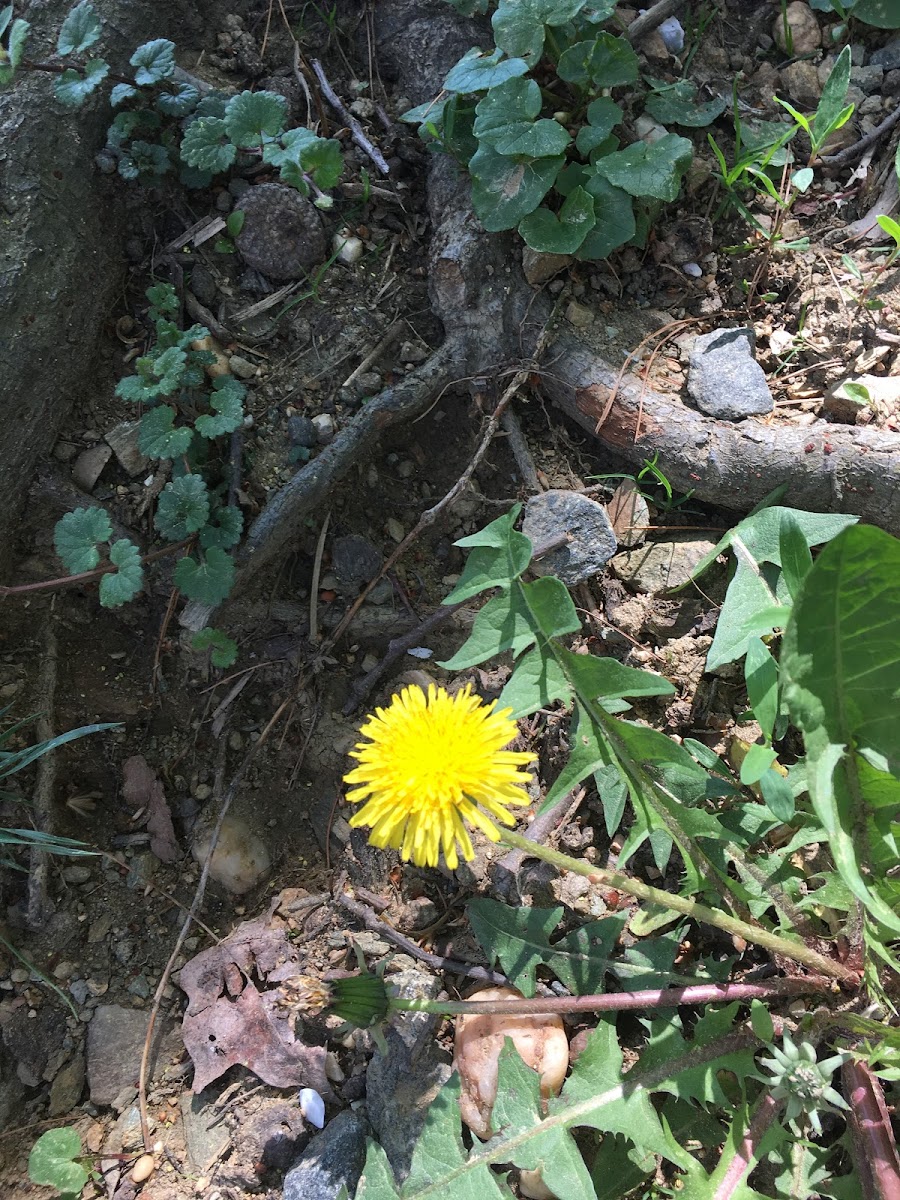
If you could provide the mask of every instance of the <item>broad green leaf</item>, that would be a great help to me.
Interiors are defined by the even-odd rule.
[[[156,107],[163,113],[169,116],[181,117],[186,116],[193,112],[199,102],[200,96],[199,91],[191,85],[186,83],[179,83],[173,92],[160,94],[156,99]]]
[[[143,585],[143,570],[140,553],[137,547],[129,539],[119,539],[111,544],[109,553],[110,561],[118,567],[117,571],[103,575],[100,582],[99,597],[101,606],[107,608],[116,608],[132,600],[140,591]]]
[[[538,811],[542,812],[550,808],[579,783],[599,770],[613,765],[615,760],[602,736],[584,706],[576,700],[570,720],[570,750],[568,760],[542,802]]]
[[[622,107],[607,97],[603,97],[593,101],[588,105],[586,113],[588,124],[581,127],[576,137],[576,147],[582,155],[587,156],[608,137],[614,127],[621,122],[623,115]]]
[[[724,97],[698,103],[696,96],[696,86],[688,80],[679,80],[670,84],[660,80],[653,80],[654,91],[649,94],[645,103],[645,110],[659,122],[666,125],[673,123],[692,128],[706,127],[725,110],[726,104]]]
[[[508,137],[511,131],[529,126],[539,114],[542,102],[539,85],[533,79],[517,77],[493,87],[481,98],[476,106],[473,133],[477,139],[492,144],[499,138]]]
[[[209,403],[215,414],[200,414],[195,421],[195,428],[202,437],[210,439],[232,432],[240,427],[243,421],[243,411],[242,402],[246,394],[246,387],[231,376],[223,376],[213,380],[213,391],[209,397]]]
[[[110,95],[110,106],[115,107],[133,98],[138,95],[138,91],[134,86],[124,83],[118,83],[112,89]]]
[[[557,74],[565,81],[581,85],[592,83],[601,88],[613,87],[637,81],[639,74],[639,60],[627,40],[602,32],[596,39],[577,42],[562,53],[557,66]]]
[[[96,544],[109,541],[113,532],[108,514],[101,508],[80,508],[64,515],[57,523],[54,532],[54,548],[70,574],[79,574],[96,568],[101,558]]]
[[[472,177],[472,204],[486,231],[493,232],[514,228],[522,218],[535,209],[550,189],[564,160],[561,155],[548,158],[539,158],[529,162],[520,162],[500,154],[490,146],[482,145],[469,162],[469,170]]]
[[[578,631],[580,623],[568,592],[564,585],[555,577],[545,577],[532,584],[516,586],[493,597],[478,613],[470,637],[454,656],[441,664],[446,670],[459,671],[509,649],[517,656],[534,643],[539,632],[545,637],[554,637]]]
[[[877,529],[859,526],[843,530],[822,552],[806,578],[784,636],[781,659],[786,704],[806,743],[810,796],[817,816],[826,828],[835,864],[849,887],[873,917],[895,933],[900,932],[900,919],[877,893],[878,879],[868,882],[859,866],[872,870],[872,857],[883,835],[876,823],[881,794],[891,776],[900,780],[900,723],[897,719],[900,677],[900,541]],[[877,773],[862,755],[874,755],[886,768]]]
[[[486,898],[479,898],[468,902],[467,913],[473,930],[491,963],[498,962],[512,984],[527,997],[535,995],[536,970],[540,965],[549,968],[574,995],[584,995],[602,992],[605,975],[609,972],[617,973],[622,964],[612,964],[610,960],[625,922],[625,916],[614,916],[591,922],[552,943],[549,938],[562,920],[564,908],[514,908]]]
[[[563,154],[572,139],[567,130],[556,121],[548,118],[544,118],[510,131],[508,135],[495,139],[493,145],[498,154],[510,157],[540,160]]]
[[[659,1090],[705,1105],[716,1105],[728,1108],[732,1107],[721,1085],[721,1072],[732,1072],[740,1083],[755,1073],[754,1050],[748,1047],[719,1058],[702,1056],[702,1047],[715,1046],[732,1031],[740,1006],[733,1004],[707,1007],[696,1023],[691,1041],[684,1038],[682,1019],[676,1014],[661,1015],[645,1022],[649,1032],[649,1042],[640,1059],[636,1069],[642,1072],[667,1061],[693,1056],[707,1059],[670,1076],[659,1084]]]
[[[750,637],[770,634],[777,628],[785,628],[791,611],[786,594],[779,594],[780,573],[774,567],[764,574],[758,565],[741,556],[734,576],[729,585],[714,636],[707,658],[707,670],[712,671],[744,656]],[[767,574],[776,576],[774,583],[765,578]]]
[[[327,190],[335,186],[340,178],[343,168],[343,160],[339,142],[334,139],[317,138],[314,142],[305,147],[301,155],[301,166],[309,174],[320,189]],[[281,168],[283,178],[285,168]]]
[[[812,565],[812,558],[808,543],[802,529],[792,514],[788,511],[783,516],[779,533],[779,551],[785,585],[792,600],[796,597]]]
[[[573,189],[565,200],[558,215],[548,209],[541,207],[524,218],[519,225],[519,232],[529,247],[540,252],[564,254],[572,254],[580,247],[595,223],[593,199],[585,189],[579,186]]]
[[[149,86],[173,75],[175,70],[174,43],[165,39],[156,39],[140,45],[130,59],[130,64],[136,68],[135,81],[140,86]]]
[[[795,802],[793,790],[789,780],[773,767],[765,771],[759,778],[758,782],[761,795],[767,806],[777,820],[783,823],[788,823],[793,819],[795,811]]]
[[[588,654],[576,654],[563,648],[558,648],[558,652],[568,675],[580,693],[590,699],[603,701],[624,698],[674,695],[675,687],[670,681],[650,671],[628,667],[611,657]]]
[[[181,157],[189,166],[216,173],[227,170],[234,162],[237,154],[237,148],[227,140],[227,131],[224,119],[212,117],[199,117],[192,121],[184,133],[181,145]]]
[[[667,201],[677,199],[682,176],[691,164],[693,150],[690,140],[672,134],[668,134],[653,143],[638,142],[625,149],[601,158],[595,165],[595,170],[612,184],[637,197],[653,197]]]
[[[444,599],[443,604],[449,605],[468,599],[492,587],[509,588],[529,564],[532,552],[531,543],[527,537],[514,529],[513,525],[518,513],[518,507],[505,516],[498,518],[476,534],[458,540],[455,544],[462,547],[475,547],[468,557],[460,579],[451,593]]]
[[[604,812],[604,820],[608,836],[612,838],[619,828],[628,800],[628,786],[616,764],[598,768],[594,773],[595,784]]]
[[[585,6],[586,0],[501,0],[492,18],[492,26],[496,45],[511,57],[518,56],[535,61],[540,58],[544,45],[544,25],[561,26],[574,19]]]
[[[367,1143],[367,1153],[364,1167],[357,1185],[355,1200],[398,1200],[399,1195],[394,1180],[393,1172],[384,1150],[376,1141],[369,1139]]]
[[[222,549],[228,549],[237,544],[240,539],[243,527],[243,515],[240,509],[234,506],[227,506],[216,509],[211,515],[211,521],[200,531],[199,540],[201,547],[205,549],[216,546]]]
[[[179,457],[187,452],[193,436],[190,427],[184,426],[176,428],[174,422],[176,414],[174,409],[166,405],[160,405],[145,412],[141,419],[138,435],[138,446],[141,452],[151,458],[170,459]]]
[[[66,107],[76,108],[81,106],[85,100],[99,85],[109,72],[109,64],[103,59],[90,59],[85,63],[83,72],[73,69],[66,69],[57,79],[55,85],[55,94],[58,101]]]
[[[498,49],[489,55],[476,48],[471,48],[451,70],[444,81],[443,87],[445,91],[456,92],[464,94],[485,91],[513,77],[524,75],[528,70],[528,64],[520,58],[504,58],[502,50]]]
[[[757,783],[763,774],[767,772],[777,757],[776,751],[769,747],[759,744],[755,744],[750,746],[741,764],[740,775],[741,783],[745,786],[751,786]]]
[[[513,718],[518,719],[561,699],[567,700],[571,697],[572,689],[561,667],[555,658],[534,649],[523,655],[517,662],[512,675],[504,687],[498,701],[498,708],[511,708]]]
[[[891,217],[882,214],[877,217],[877,221],[881,228],[892,237],[899,248],[900,246],[900,224]],[[845,384],[843,388],[848,389],[854,385]],[[864,387],[863,391],[868,391]],[[868,400],[868,394],[865,399]],[[861,387],[863,385],[855,385]]]
[[[36,1184],[53,1187],[65,1194],[79,1195],[89,1178],[88,1171],[76,1160],[82,1153],[81,1136],[72,1128],[59,1128],[46,1131],[37,1140],[31,1150],[28,1161],[28,1174],[31,1181]]]
[[[141,357],[134,362],[137,374],[123,378],[116,386],[116,394],[122,398],[140,403],[152,402],[160,397],[173,395],[181,385],[187,361],[187,353],[175,345],[161,352]]]
[[[846,97],[850,82],[851,64],[851,47],[847,44],[838,56],[823,89],[812,124],[813,136],[816,146],[821,145],[831,133],[848,119],[849,115],[841,119],[846,103]]]
[[[320,139],[312,131],[304,127],[299,127],[282,132],[275,141],[267,141],[263,148],[263,161],[278,167],[291,163],[301,166],[303,151]]]
[[[771,654],[759,637],[753,636],[748,639],[745,662],[745,676],[750,706],[766,740],[771,741],[778,711],[778,668]],[[742,778],[743,783],[751,782]]]
[[[874,27],[884,29],[895,29],[900,28],[900,11],[895,0],[858,0],[852,9],[852,16]]]
[[[168,540],[179,541],[203,528],[209,517],[210,502],[206,485],[200,474],[187,474],[167,484],[158,500],[154,525]]]
[[[592,261],[604,259],[614,250],[630,241],[635,235],[636,230],[633,203],[628,193],[614,186],[601,176],[594,174],[588,178],[585,187],[594,200],[595,227],[587,236],[577,254],[578,258]]]
[[[58,55],[82,54],[99,39],[101,27],[99,19],[93,6],[85,0],[81,1],[67,15],[60,29],[57,44]]]
[[[216,605],[222,602],[230,592],[233,584],[235,571],[233,559],[218,547],[211,547],[205,554],[199,564],[194,558],[186,557],[177,562],[175,573],[175,584],[188,598],[204,604]]]
[[[234,96],[227,104],[224,118],[227,135],[236,146],[260,147],[265,139],[276,137],[282,129],[287,115],[287,100],[278,93],[263,90],[256,92],[243,91]]]
[[[193,649],[197,651],[211,650],[211,661],[213,666],[220,669],[228,668],[234,663],[237,657],[237,643],[221,631],[211,627],[206,627],[195,634],[191,644]]]

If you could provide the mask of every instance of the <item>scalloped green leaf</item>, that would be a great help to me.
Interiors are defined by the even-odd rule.
[[[236,642],[221,631],[212,627],[206,627],[195,634],[191,644],[193,650],[200,651],[211,650],[211,662],[214,667],[222,669],[230,667],[236,661],[238,648]]]
[[[576,147],[582,155],[587,156],[608,138],[613,128],[621,122],[623,115],[622,107],[607,97],[602,97],[591,102],[588,106],[586,112],[588,123],[580,128],[576,137]]]
[[[489,145],[481,145],[468,164],[472,178],[472,201],[475,212],[488,232],[495,232],[516,227],[523,218],[536,209],[553,184],[564,161],[563,155],[547,158],[539,158],[529,162],[520,162],[500,154]]]
[[[119,83],[114,86],[110,94],[110,106],[116,107],[138,95],[138,91],[133,85],[125,83]]]
[[[268,138],[275,138],[281,131],[287,116],[287,100],[278,93],[263,90],[256,92],[244,91],[231,98],[226,106],[224,120],[227,136],[238,146],[259,147]]]
[[[186,116],[193,112],[199,102],[200,94],[198,90],[190,84],[181,82],[173,93],[161,93],[156,100],[156,106],[164,115],[179,117]]]
[[[282,132],[275,140],[267,142],[263,148],[263,161],[280,168],[287,163],[293,163],[299,167],[302,162],[302,154],[305,149],[320,139],[310,130],[304,127],[299,127]]]
[[[544,25],[559,26],[571,21],[585,6],[586,0],[501,0],[492,18],[495,44],[511,57],[519,56],[534,61],[540,58],[544,45]]]
[[[563,254],[572,254],[581,246],[595,223],[593,199],[583,187],[577,185],[566,198],[558,214],[542,207],[525,217],[519,225],[519,232],[529,247],[539,252]]]
[[[113,532],[110,519],[105,510],[98,508],[78,508],[66,514],[57,522],[54,532],[54,548],[70,574],[79,574],[94,569],[101,560],[97,544],[109,541]]]
[[[182,558],[176,566],[174,579],[176,585],[188,598],[205,604],[216,605],[222,602],[230,592],[233,585],[235,572],[233,560],[223,550],[212,546],[205,554],[201,562],[189,557]]]
[[[76,1159],[83,1153],[80,1135],[73,1128],[58,1128],[47,1131],[38,1138],[31,1150],[28,1161],[28,1174],[31,1181],[36,1184],[55,1188],[67,1196],[76,1196],[82,1191],[89,1178],[88,1171]]]
[[[192,440],[192,430],[188,427],[175,427],[174,422],[176,414],[174,409],[165,405],[161,405],[147,411],[142,417],[138,434],[138,446],[141,452],[151,458],[164,459],[174,459],[186,453]]]
[[[209,403],[215,414],[202,414],[195,419],[195,428],[202,437],[210,439],[232,432],[241,426],[244,417],[242,403],[246,393],[245,387],[230,375],[214,379],[213,390],[209,397]]]
[[[103,575],[100,582],[99,597],[101,606],[108,608],[118,607],[132,600],[140,591],[143,585],[143,570],[140,553],[137,547],[129,539],[119,539],[110,546],[109,559],[119,568],[116,572]]]
[[[301,152],[301,166],[311,176],[318,187],[324,191],[336,186],[343,170],[343,160],[339,143],[334,139],[316,138],[314,142],[307,145]]]
[[[140,86],[149,86],[173,75],[175,70],[174,43],[166,39],[156,39],[144,43],[136,49],[130,60],[130,64],[136,68],[135,81]]]
[[[667,134],[652,144],[640,142],[601,158],[594,166],[596,173],[604,177],[613,185],[637,197],[653,197],[666,201],[673,201],[678,195],[682,177],[692,162],[693,146],[688,139],[672,134]]]
[[[203,528],[209,519],[210,503],[206,484],[198,474],[187,474],[168,483],[159,497],[154,525],[170,541],[180,541]]]
[[[528,64],[520,58],[504,58],[502,50],[497,49],[488,55],[477,48],[471,48],[451,70],[444,81],[443,90],[465,94],[485,91],[513,77],[524,75],[528,70]]]
[[[640,67],[639,59],[627,40],[603,32],[594,39],[577,42],[564,51],[557,64],[557,72],[560,78],[579,85],[591,83],[604,88],[618,86],[633,82],[638,79]]]
[[[60,29],[56,48],[59,55],[81,54],[98,40],[101,32],[101,24],[93,5],[83,0],[67,14]]]
[[[81,106],[89,95],[97,88],[109,72],[109,64],[100,58],[86,61],[83,72],[70,68],[65,70],[57,79],[55,85],[55,94],[58,101],[66,107],[76,108]]]
[[[237,149],[227,138],[227,131],[224,119],[213,117],[199,117],[186,128],[181,145],[181,158],[188,166],[218,174],[228,169],[236,159]]]
[[[121,379],[115,388],[116,396],[137,402],[152,402],[160,397],[172,395],[180,387],[187,359],[186,352],[178,347],[172,346],[160,353],[152,353],[136,360],[135,365],[137,374]]]
[[[200,532],[199,537],[200,545],[205,549],[215,546],[224,549],[228,549],[237,544],[240,539],[243,528],[243,515],[240,509],[234,506],[227,506],[216,509],[212,514],[210,522]]]

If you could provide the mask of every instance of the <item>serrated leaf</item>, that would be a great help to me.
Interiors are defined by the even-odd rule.
[[[529,162],[520,162],[500,154],[489,145],[481,145],[468,164],[472,178],[472,204],[486,231],[493,232],[514,228],[522,218],[535,209],[550,189],[564,160],[562,156],[535,159]]]
[[[572,254],[581,246],[595,223],[593,199],[583,187],[577,185],[564,201],[558,215],[543,207],[525,217],[519,225],[519,232],[529,247],[539,252],[566,254]]]
[[[186,453],[192,441],[192,430],[188,427],[174,427],[174,421],[176,414],[174,409],[165,405],[161,405],[146,412],[141,419],[138,435],[138,446],[141,453],[151,458],[166,459],[174,459]]]
[[[193,649],[197,651],[211,650],[211,662],[214,667],[221,669],[229,668],[236,661],[238,648],[236,642],[221,631],[211,627],[206,627],[196,633],[191,644]]]
[[[465,94],[485,91],[513,77],[524,75],[528,69],[528,64],[520,58],[504,58],[502,51],[498,49],[488,55],[476,48],[471,48],[451,70],[444,81],[443,90]]]
[[[527,566],[531,559],[532,547],[528,538],[513,528],[521,506],[515,506],[511,512],[497,519],[477,533],[458,540],[455,544],[460,547],[475,547],[468,557],[462,574],[454,589],[441,603],[447,605],[454,604],[494,587],[508,588]]]
[[[175,584],[188,598],[204,604],[216,605],[222,602],[230,592],[233,585],[235,570],[233,560],[222,550],[216,547],[212,547],[205,552],[201,562],[189,557],[181,559],[175,567]]]
[[[230,375],[214,379],[213,390],[209,397],[210,406],[216,415],[202,414],[195,419],[195,428],[205,438],[210,439],[232,432],[240,427],[243,421],[243,411],[242,402],[246,392],[245,387]]]
[[[199,537],[200,545],[205,549],[215,546],[224,549],[228,549],[237,544],[240,539],[243,527],[243,516],[240,510],[233,506],[227,506],[218,509],[212,514],[216,522],[208,524],[200,531]]]
[[[509,649],[517,656],[534,643],[539,634],[544,638],[561,636],[580,630],[580,622],[568,591],[558,579],[549,576],[526,585],[518,585],[493,597],[477,615],[470,637],[459,651],[449,660],[439,664],[447,670],[461,670]]]
[[[654,90],[646,99],[645,108],[650,115],[663,124],[673,123],[692,128],[706,127],[725,110],[726,104],[725,98],[718,98],[701,103],[696,100],[696,86],[688,80],[679,80],[674,83],[668,84],[654,80]]]
[[[60,29],[56,48],[59,55],[81,54],[97,41],[100,35],[101,25],[95,9],[87,0],[82,0],[67,15]]]
[[[173,75],[175,70],[174,43],[165,39],[156,39],[143,44],[137,48],[130,60],[130,64],[136,68],[135,81],[140,86],[149,86]]]
[[[28,1168],[29,1179],[36,1184],[53,1187],[66,1194],[79,1195],[89,1178],[88,1171],[76,1160],[82,1153],[81,1136],[72,1128],[50,1129],[40,1136],[29,1153]]]
[[[179,541],[203,528],[209,517],[209,497],[205,481],[197,474],[187,474],[167,484],[158,500],[154,525],[168,540]]]
[[[134,86],[126,83],[119,83],[114,86],[110,94],[110,103],[113,108],[136,96],[138,92]]]
[[[109,553],[110,561],[118,567],[117,572],[104,574],[100,580],[99,596],[101,607],[114,608],[132,600],[140,591],[143,585],[143,570],[140,553],[137,547],[129,539],[120,539],[111,544]]]
[[[68,68],[57,78],[55,85],[56,99],[66,107],[76,108],[81,106],[85,100],[99,85],[109,72],[109,63],[100,59],[91,59],[85,63],[83,75],[80,71]]]
[[[670,202],[677,198],[682,177],[692,161],[693,148],[689,140],[673,134],[667,134],[651,144],[640,142],[601,158],[595,165],[595,171],[614,185],[637,197],[653,197]]]
[[[66,514],[57,522],[54,532],[54,548],[70,574],[80,574],[95,568],[101,559],[96,545],[108,541],[113,533],[111,522],[105,510],[98,508],[80,508]]]
[[[188,166],[214,173],[219,173],[226,170],[234,163],[237,153],[236,147],[227,140],[227,131],[224,119],[213,117],[199,117],[192,121],[183,135],[180,152],[183,160]]]
[[[141,403],[150,403],[159,398],[173,394],[181,385],[187,359],[186,352],[175,345],[159,353],[155,352],[136,360],[135,365],[137,374],[123,378],[116,386],[116,395],[126,399]]]
[[[518,719],[550,705],[558,700],[569,700],[573,690],[557,660],[536,649],[525,653],[517,662],[512,675],[504,687],[498,701],[498,707],[511,709],[513,718]]]
[[[302,127],[298,127],[293,129],[282,132],[275,141],[267,141],[263,148],[263,161],[277,167],[290,163],[300,166],[302,161],[302,152],[318,140],[317,136],[309,129]]]
[[[649,1042],[639,1061],[639,1070],[644,1071],[675,1058],[682,1058],[707,1045],[713,1045],[732,1031],[740,1006],[733,1004],[706,1008],[696,1024],[691,1041],[684,1038],[682,1021],[677,1014],[657,1017],[645,1022],[650,1033]],[[732,1106],[720,1083],[720,1070],[731,1071],[740,1082],[755,1073],[754,1049],[747,1048],[684,1070],[660,1083],[659,1089],[685,1100],[691,1100],[704,1105]]]
[[[227,135],[236,146],[260,147],[267,138],[274,138],[281,132],[287,115],[287,101],[280,94],[264,90],[257,92],[244,91],[231,98],[226,106],[224,121]]]
[[[320,189],[327,190],[335,186],[340,178],[343,168],[343,161],[339,142],[334,139],[317,138],[314,142],[305,147],[301,154],[301,166],[309,174]]]
[[[160,176],[165,174],[171,166],[171,160],[168,148],[163,145],[139,140],[135,140],[129,148],[129,156],[135,167],[139,176]]]
[[[626,698],[675,695],[675,687],[670,681],[651,671],[628,667],[614,658],[588,654],[576,654],[564,648],[558,648],[557,652],[560,656],[568,676],[581,694],[589,699],[603,701]]]
[[[633,82],[638,79],[640,66],[637,55],[626,40],[607,33],[601,33],[597,38],[577,42],[564,51],[557,64],[557,74],[565,81],[581,85],[592,83],[601,88],[614,87]]]
[[[193,112],[199,103],[200,95],[198,90],[190,84],[182,83],[177,85],[176,91],[169,93],[163,92],[156,99],[156,107],[167,116],[181,117],[186,116]]]

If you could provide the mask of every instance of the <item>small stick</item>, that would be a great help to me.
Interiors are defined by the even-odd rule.
[[[898,104],[888,116],[868,134],[852,145],[837,153],[832,155],[819,156],[818,162],[832,167],[846,165],[862,155],[862,153],[895,127],[900,121],[900,104]]]
[[[404,327],[404,321],[396,321],[389,328],[379,343],[365,357],[350,375],[343,382],[342,387],[348,387],[374,363],[378,360],[381,356],[400,336]]]
[[[320,575],[326,537],[330,522],[331,510],[329,510],[324,519],[317,543],[314,559],[310,592],[309,637],[314,645],[318,640],[317,615],[318,593]]]
[[[319,60],[313,59],[311,64],[325,98],[351,130],[352,139],[369,157],[382,174],[386,176],[390,174],[390,169],[382,154],[369,140],[364,133],[359,123],[346,108],[331,86]]]
[[[501,419],[501,426],[507,435],[510,448],[513,454],[524,485],[530,492],[538,494],[543,491],[531,453],[520,423],[516,415],[512,409],[507,409]]]
[[[47,615],[44,633],[44,651],[38,683],[36,734],[41,743],[53,738],[54,711],[58,661],[58,650],[51,611]],[[49,871],[49,855],[45,849],[33,845],[30,854],[30,869],[28,881],[26,921],[31,930],[41,929],[51,911],[47,890]],[[56,750],[41,755],[38,761],[37,774],[32,800],[32,817],[34,828],[40,833],[50,833],[52,829],[52,805],[56,774]]]
[[[625,37],[630,43],[634,43],[648,33],[655,29],[683,6],[685,0],[661,0],[632,22],[625,31]]]
[[[97,581],[104,575],[117,570],[116,565],[110,562],[90,571],[59,578],[12,586],[0,585],[0,598],[12,595],[48,590],[57,590],[65,587],[79,585]],[[190,546],[194,539],[190,538],[182,542],[168,546],[145,555],[141,559],[142,564],[146,564],[159,558]]]

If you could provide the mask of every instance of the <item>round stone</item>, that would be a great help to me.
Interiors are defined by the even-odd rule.
[[[240,200],[240,207],[244,214],[244,224],[236,240],[237,249],[247,265],[274,281],[299,279],[325,258],[326,242],[320,216],[316,208],[293,188],[275,184],[262,184],[249,189]]]

